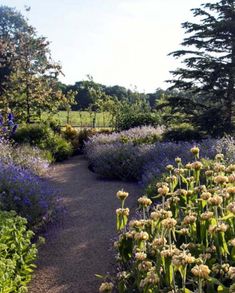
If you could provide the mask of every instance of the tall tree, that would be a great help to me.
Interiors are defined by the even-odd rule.
[[[16,49],[19,45],[19,37],[21,33],[26,33],[30,27],[24,17],[18,12],[14,9],[6,6],[0,6],[0,97],[3,94],[7,79],[12,71],[13,67],[14,60],[16,55],[15,52]]]
[[[187,92],[187,97],[181,95],[175,96],[169,101],[173,103],[174,107],[181,108],[185,113],[189,112],[192,117],[192,121],[196,124],[203,130],[207,130],[213,134],[221,134],[224,132],[230,132],[234,130],[235,122],[235,0],[221,0],[215,3],[206,3],[201,5],[201,8],[192,9],[193,15],[200,20],[196,23],[186,22],[181,25],[186,31],[186,36],[181,45],[185,48],[171,53],[175,58],[183,57],[183,67],[171,72],[173,73],[173,80],[169,81],[173,84],[172,88]]]
[[[48,42],[45,37],[38,37],[36,31],[32,26],[28,25],[27,21],[20,13],[9,7],[0,6],[0,35],[0,43],[7,43],[9,48],[13,48],[13,54],[10,54],[10,58],[6,55],[8,59],[4,58],[0,62],[0,69],[2,63],[5,67],[5,76],[1,83],[2,85],[2,100],[7,101],[7,106],[15,111],[15,115],[29,123],[30,123],[33,116],[38,115],[43,111],[56,109],[63,101],[63,96],[61,91],[59,91],[57,79],[58,75],[61,71],[59,64],[52,61]]]

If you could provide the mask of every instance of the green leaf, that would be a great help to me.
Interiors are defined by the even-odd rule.
[[[222,293],[229,293],[229,288],[228,288],[223,285],[219,285],[217,289],[217,292]]]
[[[194,293],[192,291],[186,288],[185,287],[184,293]]]
[[[234,214],[230,213],[229,214],[225,216],[222,218],[219,219],[224,221],[230,219],[230,218],[234,218],[235,216]]]
[[[231,251],[231,256],[232,260],[235,260],[235,247],[233,247]]]
[[[226,233],[222,232],[218,234],[219,238],[219,242],[221,246],[223,253],[223,254],[227,253],[225,254],[229,254],[229,252],[227,244],[225,238],[225,234]]]
[[[104,276],[99,274],[95,274],[96,277],[100,279],[104,279],[106,277]]]

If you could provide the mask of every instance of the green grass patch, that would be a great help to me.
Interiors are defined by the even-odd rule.
[[[75,127],[98,127],[96,128],[103,127],[101,128],[111,127],[111,116],[108,112],[100,113],[91,112],[85,111],[71,111],[70,114],[69,124]],[[47,113],[43,113],[42,118],[44,120],[45,120],[49,117],[55,118],[60,120],[62,126],[66,125],[67,123],[67,112],[65,111],[60,111],[56,114],[51,115]]]

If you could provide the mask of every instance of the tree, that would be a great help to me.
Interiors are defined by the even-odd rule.
[[[66,120],[67,124],[70,124],[70,117],[71,107],[74,103],[75,105],[75,97],[77,93],[76,91],[69,90],[65,95],[65,101],[64,106],[66,110],[67,114]]]
[[[21,33],[25,33],[30,27],[24,17],[18,12],[14,9],[6,6],[0,6],[0,97],[4,91],[4,87],[7,78],[10,74],[13,66],[16,49],[19,43],[19,37]]]
[[[45,37],[38,37],[34,28],[27,24],[26,20],[20,13],[9,7],[1,6],[0,11],[1,20],[0,21],[0,42],[6,44],[8,48],[12,48],[13,53],[9,56],[9,49],[6,57],[0,60],[0,68],[2,64],[5,69],[5,74],[1,81],[2,89],[1,95],[7,103],[7,107],[14,109],[16,116],[29,123],[31,122],[31,118],[36,115],[40,116],[42,111],[51,111],[56,109],[63,101],[62,92],[59,90],[57,80],[58,75],[61,71],[60,65],[52,61],[49,48],[49,43]]]
[[[186,113],[192,114],[192,120],[194,124],[214,135],[223,134],[223,132],[233,132],[235,125],[235,28],[235,4],[234,0],[221,0],[215,3],[206,3],[201,5],[201,8],[192,9],[193,15],[201,20],[197,23],[186,22],[181,25],[186,31],[187,36],[183,41],[181,45],[186,48],[171,53],[175,58],[184,57],[182,62],[184,66],[172,72],[174,78],[170,82],[174,84],[170,89],[178,89],[180,94],[183,90],[188,96],[176,95],[171,99],[169,99],[169,103]]]

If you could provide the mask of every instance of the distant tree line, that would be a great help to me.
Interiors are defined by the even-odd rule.
[[[108,96],[112,98],[115,98],[120,101],[125,100],[133,100],[137,91],[140,96],[147,101],[152,109],[156,108],[157,101],[160,100],[161,96],[169,92],[168,90],[164,90],[160,88],[156,89],[155,93],[141,93],[136,90],[138,89],[131,90],[119,85],[109,86],[94,82],[93,79],[86,79],[88,80],[75,82],[75,85],[67,85],[60,82],[59,85],[60,88],[64,94],[68,93],[70,91],[76,92],[75,98],[75,102],[71,108],[73,111],[80,110],[84,110],[88,109],[91,104],[93,104],[96,98],[95,90],[99,89],[99,91],[103,93],[103,96]]]

